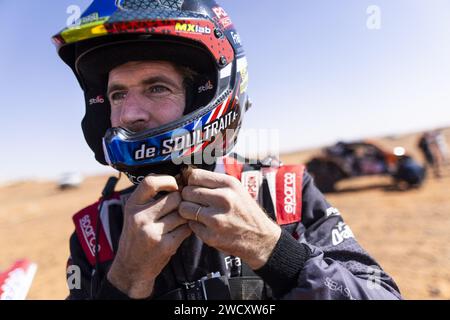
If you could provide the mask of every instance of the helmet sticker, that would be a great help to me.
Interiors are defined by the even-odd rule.
[[[241,40],[240,36],[238,32],[235,32],[231,31],[230,33],[232,38],[235,45],[237,45],[241,46]]]
[[[209,91],[213,89],[214,89],[214,87],[211,80],[209,80],[205,85],[201,86],[198,88],[198,92],[199,94],[205,92]]]
[[[103,95],[99,95],[93,98],[89,99],[89,105],[91,106],[95,104],[101,104],[105,102],[104,96]]]
[[[217,6],[212,8],[213,11],[216,16],[214,19],[223,29],[227,30],[233,28],[233,24],[230,17],[228,15],[226,11],[221,7],[219,6]]]
[[[246,58],[245,57],[237,60],[237,65],[238,71],[241,75],[242,80],[241,84],[240,89],[241,94],[245,92],[247,90],[249,78],[248,75],[248,63]]]
[[[175,31],[178,32],[196,33],[201,34],[211,34],[211,30],[208,26],[204,26],[204,27],[199,25],[184,23],[176,23],[175,27]]]
[[[81,18],[83,24],[83,19],[86,23],[94,21],[93,19],[97,20],[111,16],[120,6],[123,1],[119,0],[111,1],[103,1],[99,2],[94,0],[92,3],[82,15]]]

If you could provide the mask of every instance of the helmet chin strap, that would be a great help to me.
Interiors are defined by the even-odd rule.
[[[144,178],[150,174],[154,174],[169,175],[175,177],[180,174],[182,169],[188,165],[184,164],[175,164],[169,161],[169,162],[162,163],[154,165],[150,165],[139,168],[132,170],[124,171],[124,172],[128,178],[133,184],[138,185]],[[195,168],[211,171],[215,170],[216,163],[210,164],[202,163],[193,165]]]

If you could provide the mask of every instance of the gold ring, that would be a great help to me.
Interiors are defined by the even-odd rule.
[[[196,212],[195,221],[198,222],[199,222],[198,218],[201,210],[202,208],[202,206],[199,206]]]

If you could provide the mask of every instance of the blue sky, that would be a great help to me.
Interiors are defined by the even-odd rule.
[[[249,91],[254,104],[244,120],[244,128],[279,129],[281,152],[331,143],[337,140],[399,133],[450,125],[450,2],[446,0],[288,0],[284,1],[254,0],[225,0],[220,3],[228,11],[239,31],[248,56],[250,77]],[[71,4],[86,8],[90,0],[55,0],[25,1],[0,0],[0,34],[2,41],[0,53],[0,86],[2,90],[0,126],[5,133],[0,144],[1,152],[0,181],[12,179],[54,177],[66,171],[78,171],[88,174],[106,171],[94,159],[82,136],[80,125],[84,109],[81,90],[70,71],[58,58],[49,37],[64,27],[69,15],[66,11]],[[381,11],[381,29],[371,30],[367,28],[367,7],[377,5]]]

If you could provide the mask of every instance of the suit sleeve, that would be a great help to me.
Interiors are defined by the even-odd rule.
[[[71,255],[68,260],[67,269],[67,282],[69,289],[69,296],[65,299],[70,300],[131,300],[128,296],[112,285],[105,276],[100,276],[94,273],[94,269],[89,263],[79,242],[75,231],[70,238],[70,249]],[[109,268],[110,262],[100,264],[99,270],[103,270],[104,274]]]
[[[284,228],[281,236],[271,256],[265,266],[255,271],[271,288],[275,299],[347,299],[351,300],[372,299],[384,300],[389,299],[401,299],[398,287],[390,276],[386,274],[378,264],[357,242],[349,226],[344,221],[339,211],[331,206],[320,191],[316,188],[310,175],[305,171],[302,195],[302,221],[295,226],[295,237]]]

